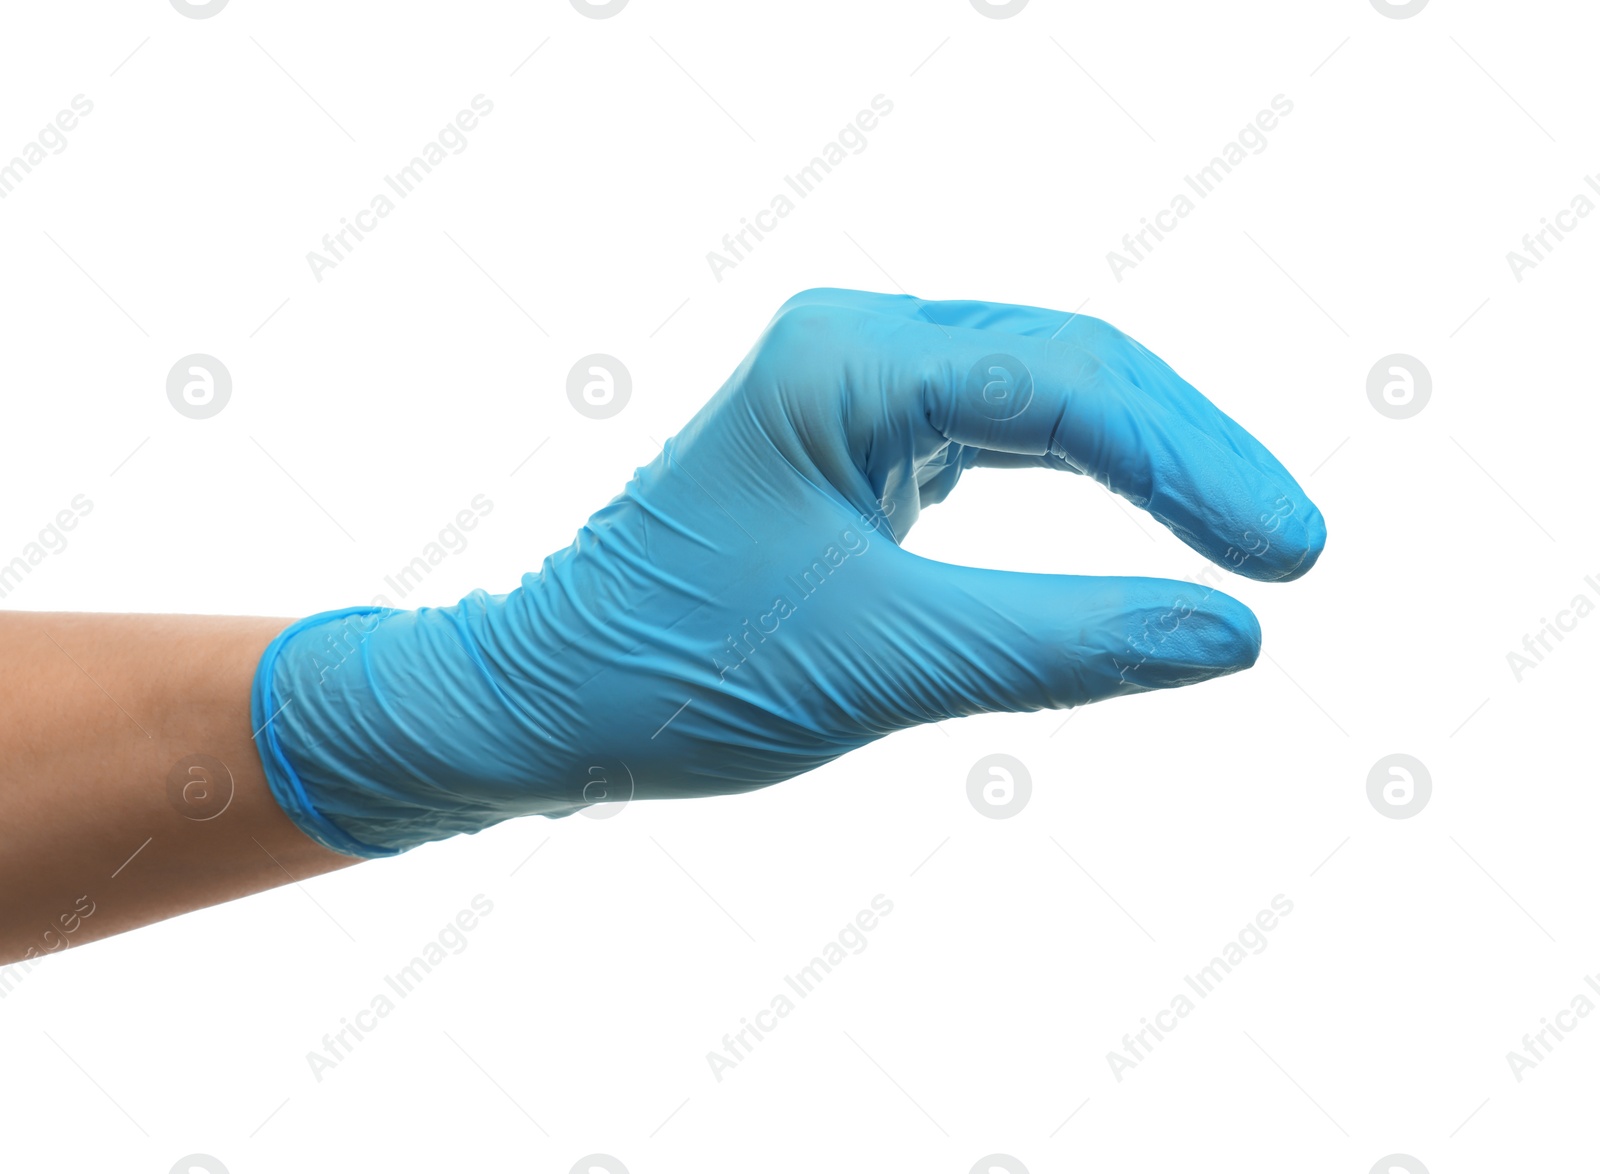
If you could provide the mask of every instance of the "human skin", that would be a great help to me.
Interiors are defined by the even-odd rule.
[[[0,612],[0,870],[0,964],[34,959],[196,909],[360,863],[312,842],[286,816],[269,791],[249,727],[251,682],[261,652],[289,620],[253,617]],[[226,780],[183,772],[176,799],[169,797],[169,773],[192,755],[206,755],[224,764],[231,779],[231,800]]]

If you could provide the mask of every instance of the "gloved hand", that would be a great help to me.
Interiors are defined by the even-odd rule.
[[[1327,533],[1318,510],[1266,449],[1141,345],[1096,319],[1041,309],[819,289],[790,300],[721,390],[575,538],[505,596],[475,591],[452,608],[353,609],[308,617],[283,632],[261,658],[252,699],[258,742],[275,797],[310,837],[346,855],[380,856],[527,813],[566,814],[601,799],[693,797],[746,791],[805,773],[896,729],[980,713],[1069,707],[1118,695],[1197,682],[1254,664],[1260,629],[1247,607],[1217,591],[1178,581],[1011,573],[932,562],[899,546],[923,507],[942,501],[969,467],[1043,467],[1086,474],[1151,514],[1187,544],[1227,568],[1259,581],[1295,579],[1315,562]],[[1045,543],[1067,533],[1046,502],[1025,502]]]

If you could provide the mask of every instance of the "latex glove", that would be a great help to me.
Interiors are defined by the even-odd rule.
[[[1259,653],[1260,627],[1247,607],[1216,590],[1170,580],[1011,573],[932,562],[899,546],[923,507],[944,499],[967,468],[1040,466],[1086,474],[1151,514],[1187,544],[1231,570],[1261,581],[1295,578],[1313,565],[1326,539],[1321,515],[1268,450],[1139,344],[1094,318],[1026,307],[815,289],[788,302],[725,385],[625,490],[507,596],[474,592],[454,607],[406,611],[360,608],[310,617],[285,631],[261,658],[252,699],[259,743],[274,795],[309,836],[347,855],[378,856],[527,813],[566,814],[596,800],[701,796],[747,791],[807,772],[875,739],[912,725],[981,713],[1069,707],[1133,692],[1189,684],[1251,666]],[[1039,542],[1066,547],[1070,530],[1046,500],[1018,500]]]

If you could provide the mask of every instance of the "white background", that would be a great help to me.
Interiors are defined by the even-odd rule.
[[[0,159],[21,148],[81,92],[95,109],[1,204],[0,555],[9,560],[77,493],[95,508],[3,607],[295,615],[368,600],[478,493],[495,509],[409,602],[449,603],[476,586],[503,591],[571,535],[723,381],[786,296],[818,284],[1084,308],[1143,340],[1275,450],[1328,517],[1327,554],[1302,583],[1227,583],[1263,620],[1265,655],[1251,673],[1076,713],[971,719],[894,736],[806,777],[744,798],[630,806],[613,819],[522,820],[54,956],[0,1000],[0,1087],[7,1169],[166,1172],[183,1154],[211,1154],[231,1172],[486,1168],[566,1172],[583,1154],[612,1154],[634,1174],[662,1171],[969,1170],[983,1154],[1011,1154],[1028,1169],[1366,1171],[1396,1152],[1439,1172],[1566,1168],[1593,1153],[1600,1015],[1517,1082],[1505,1057],[1600,972],[1594,901],[1593,670],[1600,620],[1588,619],[1518,683],[1505,657],[1600,572],[1591,530],[1596,216],[1516,282],[1504,257],[1597,171],[1592,8],[1437,0],[1414,19],[1385,19],[1368,2],[1098,5],[1035,0],[1013,19],[986,19],[967,0],[743,5],[637,0],[611,20],[586,19],[565,0],[446,5],[235,1],[213,19],[188,20],[163,0],[8,6],[0,39]],[[1200,557],[1089,482],[980,470],[918,524],[909,545],[929,556],[1022,570],[1194,576]],[[715,281],[704,256],[881,92],[895,110],[747,260]],[[1148,1059],[1116,1080],[1105,1057],[1280,892],[1295,911]],[[495,111],[348,259],[316,281],[305,258],[480,92]],[[480,892],[495,908],[446,963],[319,1083],[305,1058]],[[705,1059],[878,893],[895,907],[847,962],[719,1083]],[[1105,257],[1280,93],[1295,110],[1148,259],[1116,281]],[[580,417],[564,395],[569,366],[597,350],[628,365],[634,398],[613,420]],[[166,371],[192,351],[218,356],[235,380],[224,412],[196,422],[167,403]],[[1385,819],[1366,798],[1367,771],[1395,751],[1426,763],[1434,796],[1414,819]],[[1412,420],[1386,419],[1366,398],[1368,369],[1394,351],[1428,366],[1434,396]],[[1015,818],[985,819],[967,799],[967,770],[991,752],[1023,760],[1034,795]]]

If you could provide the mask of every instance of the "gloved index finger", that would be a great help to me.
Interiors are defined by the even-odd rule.
[[[1254,461],[1115,371],[1113,366],[1090,351],[1063,342],[948,327],[937,328],[906,321],[891,332],[914,332],[923,357],[927,420],[950,441],[999,452],[1056,458],[1139,505],[1206,557],[1247,577],[1265,580],[1293,579],[1310,569],[1323,548],[1327,532],[1320,513],[1280,463]]]
[[[787,305],[823,305],[908,319],[919,319],[938,325],[1061,342],[1087,350],[1122,377],[1220,443],[1261,467],[1263,471],[1288,477],[1287,471],[1264,444],[1188,382],[1158,355],[1104,320],[1079,312],[984,300],[925,300],[909,294],[890,294],[842,289],[813,289],[794,296]]]

